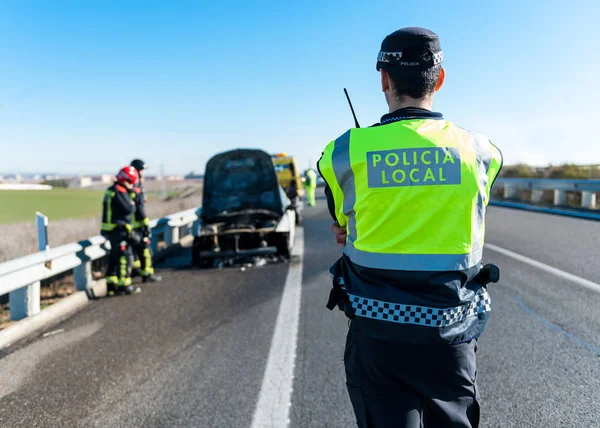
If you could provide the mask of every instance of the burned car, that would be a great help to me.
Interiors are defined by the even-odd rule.
[[[195,232],[192,261],[194,266],[203,267],[213,266],[217,260],[246,260],[254,256],[274,255],[289,258],[295,235],[295,227],[296,221],[294,208],[279,183],[271,156],[261,150],[245,149],[237,149],[216,155],[207,162],[204,179],[203,205],[199,222]]]

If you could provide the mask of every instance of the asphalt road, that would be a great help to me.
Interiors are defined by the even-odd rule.
[[[59,334],[35,338],[0,354],[0,427],[250,427],[257,406],[289,265],[277,264],[251,268],[196,271],[185,267],[190,254],[183,252],[161,269],[165,282],[144,286],[141,295],[103,299],[92,303],[72,318],[51,329]],[[485,258],[502,266],[502,281],[492,286],[493,312],[489,326],[480,342],[478,357],[483,427],[600,427],[600,294],[547,271],[488,249]],[[302,289],[290,416],[290,427],[354,427],[351,408],[345,390],[342,357],[347,324],[344,314],[324,309],[330,282],[327,269],[340,253],[330,238],[327,214],[323,203],[305,212]],[[600,284],[599,260],[600,223],[497,208],[489,209],[487,242]]]

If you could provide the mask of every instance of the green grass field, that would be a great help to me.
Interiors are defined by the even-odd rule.
[[[104,191],[80,189],[54,189],[49,191],[33,191],[6,190],[0,191],[0,224],[4,224],[20,222],[34,222],[36,210],[49,217],[49,221],[72,218],[87,218],[101,215]]]

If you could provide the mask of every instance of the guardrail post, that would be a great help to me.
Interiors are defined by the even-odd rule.
[[[535,203],[539,203],[542,201],[543,197],[543,190],[539,189],[532,189],[531,198],[532,202]]]
[[[165,243],[167,247],[174,245],[178,243],[179,243],[179,228],[178,226],[172,227],[174,226],[167,226],[165,232]]]
[[[84,291],[91,286],[93,282],[92,273],[92,265],[91,261],[83,261],[81,265],[78,266],[73,269],[74,279],[75,284],[78,291]]]
[[[516,187],[505,185],[504,188],[504,198],[507,199],[518,199],[519,195],[519,189]]]
[[[584,191],[582,193],[582,206],[583,208],[594,209],[596,206],[596,192]]]
[[[36,282],[14,291],[9,294],[10,314],[10,319],[13,321],[18,321],[25,318],[40,313],[40,282]]]
[[[555,189],[557,190],[554,190],[554,205],[566,205],[567,201],[567,197],[566,192],[567,191]]]

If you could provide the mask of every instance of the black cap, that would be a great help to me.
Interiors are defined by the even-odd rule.
[[[416,27],[409,27],[398,30],[389,35],[383,40],[378,57],[377,66],[377,71],[388,66],[400,67],[408,69],[421,70],[429,68],[439,64],[443,61],[443,54],[438,35],[428,29]],[[428,59],[423,60],[422,53],[424,50],[431,54]]]
[[[148,169],[148,167],[146,163],[140,159],[134,159],[131,163],[130,165],[137,169],[135,170],[141,171],[147,169]]]

